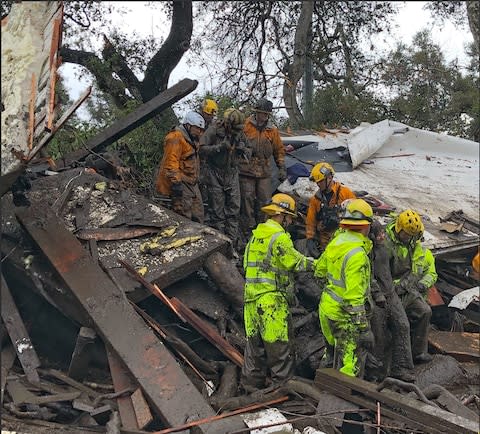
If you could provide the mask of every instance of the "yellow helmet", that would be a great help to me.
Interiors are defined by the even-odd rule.
[[[341,221],[340,219],[340,224],[355,225],[367,225],[373,223],[373,212],[372,208],[365,200],[361,199],[353,199],[347,203]]]
[[[320,162],[314,166],[311,172],[310,179],[310,180],[315,182],[317,183],[321,181],[327,177],[327,176],[331,175],[333,176],[335,172],[333,168],[329,163],[325,162]]]
[[[421,236],[424,231],[424,226],[422,221],[419,215],[414,210],[408,209],[399,214],[395,222],[395,228],[396,234],[403,230],[405,232],[410,236],[414,237]]]
[[[244,121],[245,123],[245,118],[242,112],[239,110],[235,108],[229,108],[225,110],[224,115],[224,120],[230,124],[232,128],[236,128],[243,129]]]
[[[279,193],[272,196],[271,201],[269,204],[261,208],[263,212],[270,216],[281,214],[285,214],[297,217],[296,210],[296,204],[294,199],[290,195]]]
[[[203,101],[202,110],[203,112],[210,115],[214,115],[216,114],[218,110],[218,106],[216,102],[214,100],[210,99],[206,99]]]

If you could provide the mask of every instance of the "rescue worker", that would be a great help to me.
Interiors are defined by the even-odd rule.
[[[167,134],[164,141],[163,155],[156,180],[156,190],[159,194],[170,196],[172,203],[172,210],[194,221],[203,223],[204,217],[204,208],[198,184],[199,180],[199,140],[204,131],[205,125],[203,117],[196,112],[191,111],[186,114],[181,125],[176,127]]]
[[[249,158],[249,150],[246,145],[246,140],[243,130],[245,119],[243,113],[234,108],[229,108],[224,112],[223,119],[214,121],[206,131],[203,137],[203,144],[200,149],[200,155],[205,161],[206,184],[209,192],[210,218],[210,225],[223,232],[231,239],[235,248],[238,235],[238,217],[240,210],[240,191],[238,169],[238,160]]]
[[[355,194],[347,187],[338,182],[333,179],[335,173],[333,168],[328,162],[320,162],[313,167],[310,176],[310,180],[316,183],[318,187],[317,192],[310,199],[306,219],[306,226],[307,250],[308,254],[314,257],[318,257],[325,248],[339,225],[340,206],[346,199],[356,199]]]
[[[384,362],[381,377],[389,376],[408,382],[413,382],[415,378],[410,338],[410,328],[409,321],[401,301],[395,290],[390,270],[389,256],[385,243],[385,231],[382,225],[375,221],[371,227],[370,238],[373,242],[372,259],[372,280],[371,284],[372,296],[375,302],[370,320],[372,331],[375,337],[375,343],[373,354],[376,359]]]
[[[324,355],[324,359],[332,358],[334,368],[347,375],[361,377],[363,376],[367,351],[371,350],[374,338],[370,328],[367,316],[366,305],[369,292],[371,273],[369,254],[372,248],[372,241],[367,237],[373,220],[373,211],[370,205],[362,199],[353,199],[347,204],[339,228],[316,263],[315,276],[327,279],[326,287],[321,296],[319,308],[320,327],[327,343],[327,350]]]
[[[242,217],[241,227],[245,240],[249,238],[252,229],[259,223],[263,221],[264,217],[259,209],[270,200],[272,189],[272,169],[270,160],[273,156],[279,171],[279,180],[283,182],[286,178],[287,174],[285,166],[285,150],[277,128],[269,120],[273,107],[273,102],[261,97],[256,104],[254,110],[254,115],[247,119],[244,130],[249,146],[252,150],[252,155],[249,161],[244,160],[240,162],[241,213]]]
[[[389,262],[395,290],[400,297],[410,323],[411,343],[413,359],[414,363],[424,363],[431,360],[432,356],[428,354],[428,329],[432,312],[430,307],[425,299],[427,290],[436,282],[437,276],[434,261],[425,268],[427,253],[422,247],[420,242],[424,229],[420,216],[414,210],[408,209],[399,214],[396,219],[388,224],[386,228],[386,245],[389,256]]]
[[[472,278],[476,280],[480,280],[480,250],[479,250],[472,260],[471,267],[472,267],[471,276]]]
[[[297,216],[295,200],[288,195],[280,193],[273,196],[270,203],[262,207],[262,211],[269,217],[267,221],[258,225],[253,231],[245,250],[243,262],[245,273],[244,318],[247,341],[244,354],[241,383],[245,391],[249,392],[264,387],[267,373],[269,371],[273,385],[277,385],[287,380],[293,375],[295,366],[292,341],[293,331],[289,306],[295,301],[293,274],[302,271],[313,271],[314,259],[303,255],[294,248],[290,235],[286,230]]]
[[[201,108],[199,112],[201,114],[205,121],[205,129],[207,129],[210,125],[215,117],[218,111],[218,106],[216,102],[212,99],[211,99],[206,98],[203,102]]]
[[[218,106],[216,102],[212,99],[207,98],[203,100],[203,101],[198,111],[200,115],[204,118],[205,124],[205,129],[206,131],[213,121],[218,111]],[[200,167],[199,186],[202,198],[204,204],[209,204],[208,178],[209,180],[208,168],[206,164],[205,158],[201,153],[200,158]],[[207,206],[205,210],[205,220],[208,221],[210,220],[210,211]],[[204,136],[202,136],[200,140],[200,148],[204,143]]]

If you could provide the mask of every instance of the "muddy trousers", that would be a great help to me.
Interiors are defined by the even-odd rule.
[[[413,363],[410,336],[410,324],[399,296],[394,292],[386,294],[387,302],[385,308],[374,306],[370,320],[372,331],[375,337],[375,344],[373,354],[377,360],[385,362],[390,361],[390,367],[388,372],[384,371],[384,375],[390,375],[396,377],[407,371],[411,371],[414,367]]]
[[[364,374],[367,351],[359,345],[360,330],[357,325],[352,323],[349,314],[340,320],[327,317],[322,311],[320,305],[319,313],[321,330],[328,345],[324,356],[328,358],[328,353],[333,347],[333,368],[347,375],[362,378]]]
[[[198,184],[191,185],[182,182],[183,186],[182,196],[171,196],[173,211],[189,219],[200,223],[204,223],[204,209],[201,195]]]
[[[247,341],[244,354],[244,363],[242,368],[241,383],[245,390],[265,387],[266,376],[270,373],[273,385],[280,384],[292,377],[294,373],[294,354],[291,342],[292,324],[288,304],[284,296],[275,292],[271,292],[262,295],[256,301],[244,302],[244,318]]]
[[[417,291],[413,290],[402,295],[401,298],[407,316],[410,324],[410,330],[412,354],[414,359],[419,355],[423,353],[428,353],[428,333],[430,321],[432,314],[431,308],[428,304]]]
[[[264,221],[264,216],[260,209],[263,206],[269,203],[271,199],[272,188],[271,183],[271,178],[257,178],[244,176],[240,175],[239,180],[240,184],[241,202],[241,208],[240,212],[241,218],[241,229],[243,234],[246,239],[250,238],[252,229],[256,227],[257,224]]]
[[[235,167],[228,170],[224,169],[221,170],[209,167],[208,172],[207,181],[210,210],[210,225],[226,234],[232,241],[235,245],[238,235],[238,218],[240,210],[240,189],[238,171]]]

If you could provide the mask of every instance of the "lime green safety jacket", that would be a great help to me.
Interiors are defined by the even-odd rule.
[[[395,222],[390,222],[386,228],[386,238],[385,243],[389,252],[390,260],[390,265],[393,279],[396,283],[405,273],[412,272],[416,275],[420,276],[420,283],[426,288],[432,287],[438,278],[435,267],[435,260],[431,251],[427,248],[423,248],[419,240],[413,242],[407,246],[400,242],[395,235]]]
[[[305,256],[295,249],[289,233],[285,232],[284,228],[274,220],[268,219],[265,223],[261,223],[252,232],[252,236],[247,245],[245,251],[243,264],[245,272],[245,292],[244,301],[249,302],[258,299],[261,295],[271,292],[281,292],[290,303],[293,299],[294,289],[293,271],[313,271],[314,258]]]
[[[419,283],[425,292],[423,295],[426,296],[426,291],[436,283],[438,276],[436,272],[435,259],[430,249],[421,247],[421,249],[415,249],[412,262],[412,270],[415,275],[419,276]]]
[[[371,267],[368,255],[372,248],[372,241],[360,233],[339,228],[316,264],[315,275],[320,277],[327,278],[328,283],[321,299],[320,308],[326,316],[334,320],[343,320],[347,317],[358,318],[354,321],[366,327],[368,325],[366,317],[365,303],[369,294]]]

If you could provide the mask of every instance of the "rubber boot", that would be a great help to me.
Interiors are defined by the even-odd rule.
[[[295,365],[294,360],[294,356],[289,342],[278,341],[273,343],[264,343],[267,359],[267,364],[270,369],[271,376],[273,384],[282,384],[294,375],[294,369]]]

